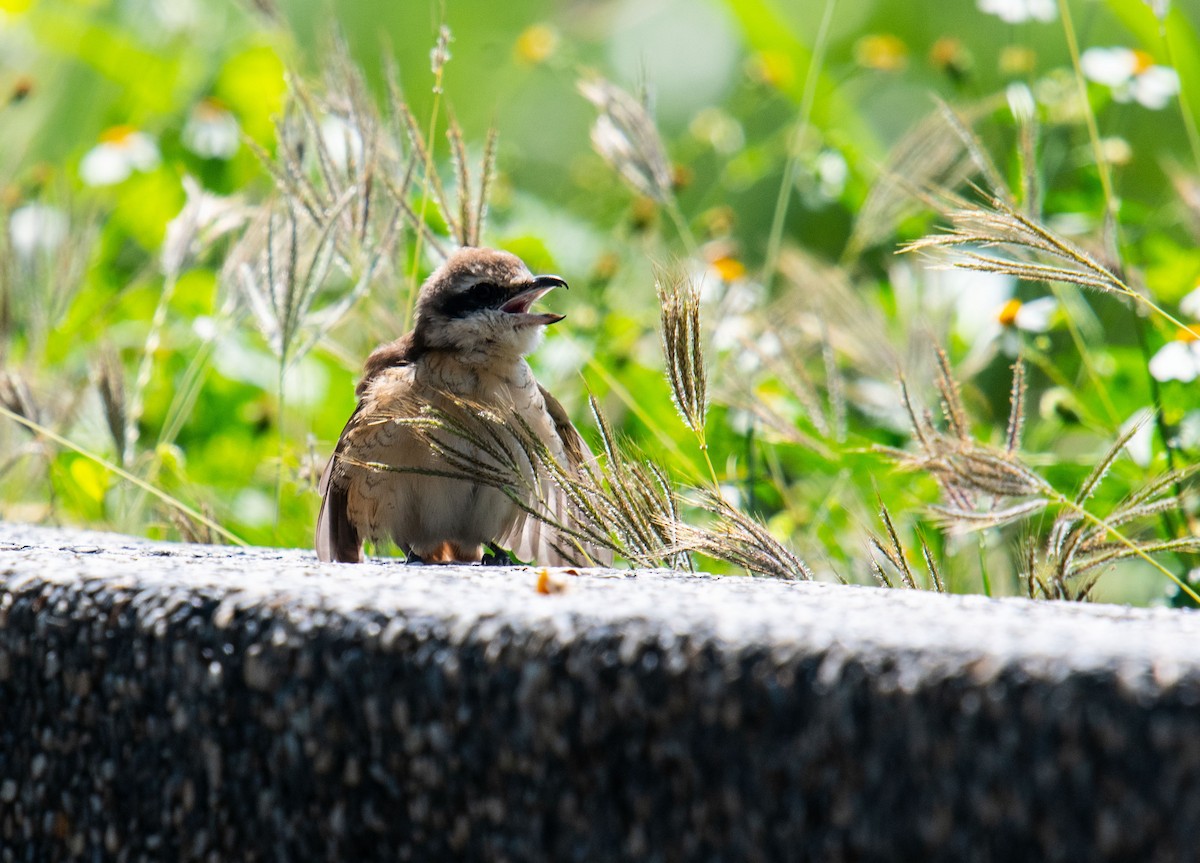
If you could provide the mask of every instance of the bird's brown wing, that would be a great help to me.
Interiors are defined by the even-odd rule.
[[[339,455],[344,451],[349,435],[361,413],[362,405],[361,401],[345,427],[321,477],[318,490],[323,498],[318,518],[315,543],[318,559],[323,562],[362,562],[362,541],[358,528],[349,520],[347,478],[344,471],[338,470]]]
[[[360,398],[355,410],[341,433],[333,454],[326,466],[318,487],[322,500],[317,526],[315,544],[318,557],[320,561],[359,562],[363,560],[361,531],[349,518],[348,505],[348,473],[343,469],[339,469],[339,457],[352,445],[354,434],[366,410],[368,389],[373,380],[387,369],[412,364],[420,351],[411,332],[401,338],[377,348],[366,360],[363,376],[355,389]]]
[[[524,515],[499,543],[512,549],[518,558],[550,566],[612,565],[612,551],[565,533],[546,521],[531,515]],[[556,436],[566,457],[566,468],[577,473],[583,465],[593,462],[595,458],[559,401],[539,385],[540,390]],[[566,495],[549,477],[541,477],[540,482],[543,503],[550,519],[568,528],[578,528],[578,518]]]

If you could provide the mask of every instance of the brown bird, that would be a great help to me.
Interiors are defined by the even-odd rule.
[[[568,287],[557,275],[536,276],[513,254],[484,248],[463,248],[452,255],[420,288],[413,331],[371,353],[357,388],[358,404],[342,433],[318,487],[323,497],[316,533],[316,551],[321,561],[362,562],[364,540],[392,540],[412,562],[478,562],[489,547],[501,561],[500,548],[510,548],[518,558],[547,565],[610,564],[612,553],[576,541],[544,521],[528,514],[499,487],[465,479],[431,445],[429,431],[407,421],[429,408],[462,414],[464,406],[502,416],[518,415],[562,465],[573,471],[593,457],[559,402],[537,382],[524,357],[538,345],[546,327],[563,319],[564,315],[530,312],[531,304],[555,287]],[[539,486],[550,515],[566,526],[574,525],[564,494],[546,478],[534,477],[527,463],[522,474]],[[454,442],[455,447],[488,461],[466,438]],[[512,485],[529,496],[526,505],[535,506],[533,486]]]

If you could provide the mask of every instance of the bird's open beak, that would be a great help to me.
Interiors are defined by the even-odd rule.
[[[568,288],[567,284],[561,277],[550,275],[535,277],[524,290],[512,297],[501,306],[499,310],[512,314],[521,315],[523,319],[521,323],[527,325],[548,325],[563,320],[565,315],[552,313],[532,314],[528,312],[533,303],[556,287]]]

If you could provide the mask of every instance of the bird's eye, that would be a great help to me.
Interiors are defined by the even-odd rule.
[[[510,296],[509,291],[491,282],[484,281],[475,284],[467,290],[445,298],[440,309],[445,316],[452,318],[463,317],[479,310],[499,308]]]

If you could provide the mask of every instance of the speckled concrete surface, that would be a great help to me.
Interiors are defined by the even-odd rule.
[[[663,573],[593,573],[565,577],[565,592],[540,595],[534,570],[318,564],[310,552],[153,544],[123,537],[0,525],[0,861],[530,860],[1196,860],[1200,806],[1200,614],[1057,605]]]

